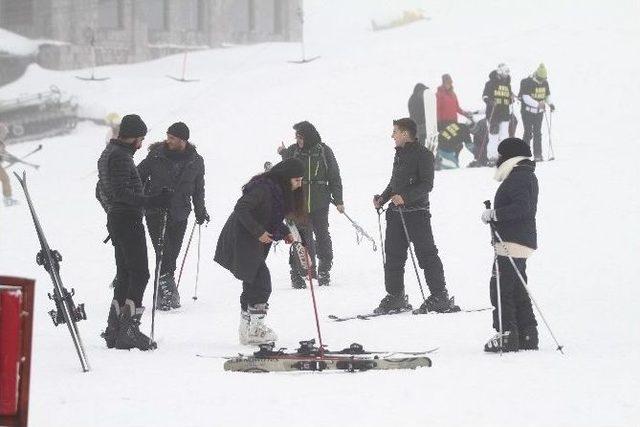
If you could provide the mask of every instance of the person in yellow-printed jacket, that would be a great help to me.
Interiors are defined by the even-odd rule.
[[[552,113],[556,108],[550,101],[550,91],[547,79],[547,70],[544,64],[540,64],[534,73],[521,81],[519,95],[521,102],[521,115],[523,120],[524,130],[523,141],[531,147],[531,141],[533,138],[533,151],[535,161],[542,161],[542,138],[541,131],[542,123],[547,105]]]
[[[509,136],[509,126],[511,115],[511,105],[515,99],[511,89],[511,85],[510,70],[506,64],[502,63],[489,74],[489,79],[485,85],[482,97],[486,105],[486,115],[488,127],[487,157],[489,164],[493,164],[497,161],[498,155],[497,149],[499,142],[505,139]]]
[[[305,120],[294,125],[296,143],[288,147],[283,144],[277,150],[283,159],[296,158],[302,161],[305,167],[305,173],[303,177],[303,188],[305,196],[308,219],[308,224],[296,224],[299,229],[304,244],[308,249],[313,262],[313,275],[317,276],[319,285],[324,286],[330,285],[330,272],[333,261],[333,254],[328,217],[330,204],[334,203],[339,213],[344,213],[343,190],[339,167],[338,163],[331,148],[321,141],[321,137],[314,125]],[[292,254],[290,258],[292,287],[297,288],[306,288],[305,279],[307,272],[297,271]],[[316,254],[318,260],[316,273]]]

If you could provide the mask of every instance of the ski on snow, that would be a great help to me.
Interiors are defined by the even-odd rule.
[[[353,372],[358,371],[404,369],[415,369],[419,367],[429,367],[433,364],[427,355],[438,349],[434,349],[424,352],[368,352],[359,344],[352,344],[349,348],[339,351],[331,351],[315,347],[315,340],[300,341],[300,347],[294,352],[288,352],[283,349],[276,350],[273,343],[260,345],[260,349],[251,355],[245,355],[241,354],[225,361],[223,368],[227,371],[262,373],[267,372],[307,371],[320,371],[331,370]]]
[[[413,311],[409,308],[406,309],[396,310],[384,313],[373,313],[375,312],[368,313],[343,316],[334,315],[332,314],[327,317],[336,322],[341,322],[345,321],[358,319],[363,320],[368,320],[376,317],[393,315]],[[454,313],[465,313],[478,312],[492,310],[492,307],[484,307],[486,308],[466,309],[462,309],[458,311],[453,311],[443,314]],[[422,314],[428,314],[426,313],[418,313],[414,311],[413,314],[417,315]]]

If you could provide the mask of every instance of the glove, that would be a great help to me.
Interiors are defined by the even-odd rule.
[[[382,203],[382,197],[379,195],[377,194],[373,196],[373,203],[375,208],[378,209],[381,207]]]
[[[487,209],[482,213],[481,218],[482,222],[486,224],[497,220],[495,212],[495,210],[491,209]]]
[[[148,201],[148,207],[166,209],[170,208],[171,204],[171,200],[173,195],[173,191],[165,187],[160,193],[153,196],[149,196]]]
[[[206,210],[202,213],[198,214],[196,214],[196,222],[198,225],[202,225],[205,222],[209,223],[210,221],[210,217]]]
[[[554,104],[549,104],[550,110],[552,112],[556,111],[555,110],[555,108]]]

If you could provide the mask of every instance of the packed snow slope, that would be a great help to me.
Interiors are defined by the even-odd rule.
[[[27,170],[32,195],[51,246],[63,253],[62,276],[67,286],[76,288],[76,301],[85,303],[89,319],[80,325],[92,367],[91,373],[82,374],[66,328],[54,329],[46,313],[51,306],[45,295],[52,288],[47,274],[33,262],[39,247],[22,193],[13,181],[20,206],[0,209],[0,273],[36,278],[37,284],[30,419],[33,426],[264,426],[413,425],[634,426],[640,422],[640,345],[637,334],[639,226],[638,157],[640,153],[634,104],[640,97],[638,2],[487,1],[387,2],[305,1],[307,54],[323,57],[303,66],[286,62],[300,57],[299,45],[274,43],[199,52],[188,56],[188,76],[201,80],[183,85],[164,76],[180,72],[180,55],[137,65],[100,67],[95,74],[112,78],[95,84],[75,79],[89,70],[57,72],[31,67],[22,79],[0,90],[0,98],[46,89],[52,83],[78,98],[85,113],[103,118],[108,112],[139,113],[150,127],[147,143],[162,139],[173,121],[184,120],[207,165],[207,204],[213,221],[202,229],[202,256],[197,301],[193,301],[196,265],[195,246],[188,257],[181,287],[183,307],[177,312],[157,314],[158,350],[151,352],[107,350],[98,334],[105,326],[111,295],[108,285],[115,271],[112,245],[104,245],[106,217],[94,198],[96,160],[104,146],[106,128],[84,122],[70,135],[42,141],[45,149],[31,160],[42,163],[40,171]],[[492,333],[489,312],[423,316],[401,315],[367,321],[332,323],[325,316],[370,311],[384,295],[380,254],[364,243],[358,246],[351,226],[333,209],[330,218],[335,250],[334,286],[317,291],[324,341],[334,349],[357,341],[372,349],[417,350],[439,347],[432,368],[403,372],[344,374],[240,374],[223,372],[221,358],[196,358],[197,354],[220,356],[253,350],[237,345],[239,283],[211,260],[218,234],[240,193],[240,187],[269,160],[277,160],[276,146],[293,141],[292,124],[301,120],[313,121],[340,161],[347,211],[373,235],[377,235],[377,218],[370,199],[387,184],[394,155],[391,120],[406,115],[406,101],[417,81],[436,87],[442,73],[451,73],[463,109],[480,108],[482,88],[489,72],[501,61],[510,64],[514,87],[542,61],[547,65],[554,104],[553,141],[557,160],[539,164],[539,251],[529,262],[530,287],[567,354],[561,355],[541,324],[541,351],[498,356],[483,354],[482,346]],[[463,308],[489,307],[488,283],[492,257],[488,228],[479,221],[484,199],[492,198],[497,185],[489,168],[438,172],[431,197],[433,227],[451,293]],[[268,260],[274,285],[268,322],[280,336],[278,345],[290,348],[315,335],[309,291],[290,289],[286,250],[281,244]],[[420,6],[430,18],[405,27],[373,33],[368,20],[400,16],[403,9]],[[415,277],[407,264],[406,287],[414,306],[422,302]],[[10,147],[15,154],[28,152],[36,142]],[[150,330],[150,309],[143,318],[143,330]],[[135,156],[140,162],[147,146]],[[151,285],[145,303],[150,308]]]

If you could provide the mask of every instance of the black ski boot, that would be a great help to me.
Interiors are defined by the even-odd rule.
[[[524,328],[520,331],[519,336],[519,350],[538,350],[538,332],[536,326],[532,326],[530,327]]]
[[[519,335],[517,331],[503,331],[502,338],[502,352],[515,352],[519,350]],[[500,338],[500,333],[498,333],[493,337],[486,343],[484,347],[484,351],[494,353],[500,352],[501,347]]]
[[[156,309],[163,311],[167,311],[171,310],[172,290],[169,274],[163,274],[159,279],[157,300],[156,303]]]
[[[107,326],[104,332],[101,333],[101,337],[106,341],[107,348],[111,348],[115,347],[116,339],[118,333],[119,319],[121,311],[118,302],[115,300],[113,300],[108,315]]]
[[[176,309],[181,307],[180,301],[180,297],[175,279],[173,273],[168,273],[164,276],[167,276],[168,290],[169,290],[168,295],[168,302],[171,309]]]
[[[379,314],[385,314],[397,311],[402,311],[411,310],[412,306],[408,302],[408,295],[397,295],[387,294],[381,301],[378,307],[374,309],[374,313]]]
[[[290,269],[290,274],[292,286],[295,289],[302,289],[306,288],[306,282],[304,278],[296,271],[292,269],[291,271]]]
[[[330,271],[332,266],[332,262],[324,262],[320,259],[318,269],[318,282],[319,286],[329,286],[331,283],[330,275]]]
[[[459,306],[455,305],[454,297],[449,298],[447,291],[443,291],[445,292],[430,295],[423,303],[418,309],[414,310],[413,314],[425,314],[429,312],[448,313],[457,312],[461,310]]]
[[[126,349],[137,348],[141,350],[151,350],[157,348],[157,344],[139,330],[141,318],[144,311],[144,307],[136,308],[132,300],[127,299],[121,310],[119,321],[119,328],[115,343],[116,349]]]

